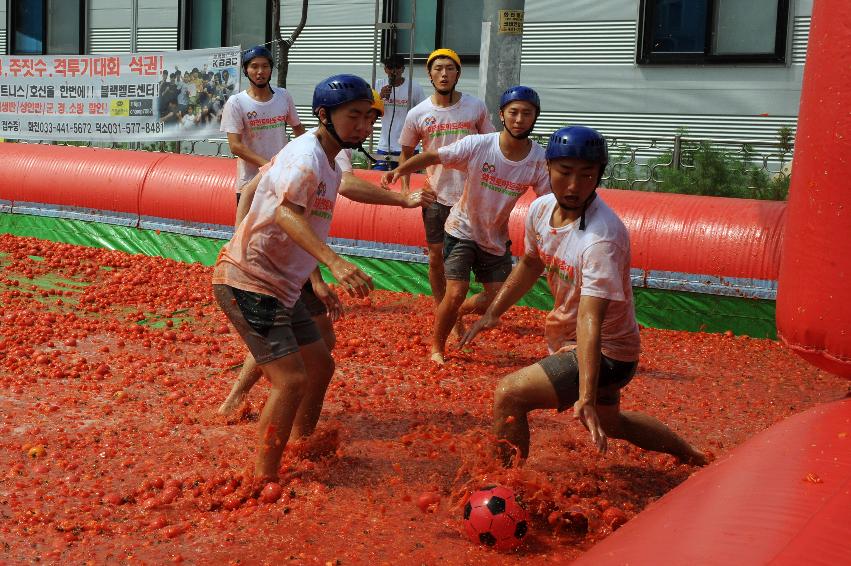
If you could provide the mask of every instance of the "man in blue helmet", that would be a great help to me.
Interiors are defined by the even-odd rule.
[[[525,219],[525,253],[484,315],[469,328],[460,344],[468,344],[481,330],[496,327],[502,314],[530,289],[542,273],[546,274],[556,305],[546,318],[545,335],[550,355],[537,363],[504,377],[496,387],[494,403],[494,431],[500,442],[496,450],[506,466],[510,464],[516,452],[521,460],[528,456],[530,441],[527,413],[537,409],[573,409],[575,415],[589,431],[592,441],[602,455],[607,451],[607,437],[623,439],[644,449],[668,453],[695,464],[705,464],[707,458],[657,419],[638,412],[619,410],[620,391],[634,376],[640,352],[639,329],[635,318],[630,279],[630,244],[628,232],[619,218],[595,193],[608,160],[606,141],[597,131],[582,125],[558,129],[549,139],[546,155],[552,193],[534,200]]]
[[[483,313],[511,271],[512,264],[508,231],[508,220],[517,200],[530,186],[538,196],[550,192],[543,147],[528,138],[540,112],[540,101],[536,92],[527,86],[514,86],[503,92],[500,103],[500,118],[504,126],[501,132],[467,136],[436,150],[428,150],[402,163],[399,168],[386,174],[383,180],[391,182],[413,171],[436,165],[458,170],[466,174],[461,198],[451,209],[445,223],[443,253],[446,287],[445,293],[437,308],[432,339],[431,360],[439,365],[444,363],[446,342],[454,326],[460,338],[463,333],[462,316],[474,312]],[[484,291],[467,299],[471,271],[483,286]]]
[[[271,52],[263,46],[256,46],[244,52],[242,58],[243,73],[250,83],[245,90],[228,98],[223,109],[220,130],[226,132],[231,153],[237,157],[237,176],[235,184],[237,203],[240,196],[241,188],[256,175],[260,167],[264,165],[287,144],[286,125],[291,126],[294,136],[299,136],[306,131],[299,118],[292,98],[285,88],[272,89],[270,84],[274,62]]]
[[[297,439],[312,433],[319,418],[326,390],[334,371],[334,362],[322,337],[300,296],[304,284],[319,262],[327,266],[341,287],[353,296],[365,297],[373,287],[371,279],[357,267],[341,258],[326,244],[342,173],[335,160],[341,150],[358,147],[369,134],[374,117],[372,88],[362,79],[353,75],[335,75],[319,83],[314,90],[313,111],[319,122],[317,130],[296,139],[279,153],[274,163],[259,182],[250,208],[231,239],[222,249],[213,274],[214,296],[250,351],[245,364],[256,363],[271,383],[271,390],[260,417],[257,459],[255,465],[255,477],[272,481],[277,478],[281,455],[289,439]]]

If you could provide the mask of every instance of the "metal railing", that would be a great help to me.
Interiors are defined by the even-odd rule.
[[[607,186],[617,185],[630,189],[650,189],[665,184],[660,171],[664,169],[695,170],[695,155],[708,150],[720,153],[745,165],[752,171],[763,172],[770,178],[789,177],[794,148],[793,142],[787,133],[786,139],[772,141],[692,138],[680,135],[669,138],[647,138],[609,137],[609,164],[603,178]],[[749,185],[752,190],[758,187]]]

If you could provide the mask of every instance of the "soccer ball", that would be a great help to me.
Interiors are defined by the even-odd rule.
[[[528,532],[528,515],[524,508],[518,503],[512,490],[501,486],[488,486],[472,494],[470,498],[464,507],[463,519],[465,532],[472,542],[494,548],[498,550],[510,550],[519,546]]]

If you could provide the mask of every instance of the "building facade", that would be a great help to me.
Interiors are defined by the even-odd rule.
[[[537,130],[545,133],[570,122],[595,126],[611,138],[642,140],[671,138],[684,128],[690,136],[709,139],[751,141],[772,140],[781,126],[795,127],[813,0],[526,0],[520,81],[540,91],[543,109]],[[0,46],[6,54],[121,53],[266,43],[273,37],[268,0],[0,0]],[[287,83],[304,119],[308,119],[313,84],[325,76],[345,70],[369,78],[374,74],[374,38],[378,36],[379,53],[408,52],[408,31],[377,34],[374,21],[411,21],[412,0],[311,0],[306,27],[292,49]],[[482,0],[420,0],[416,2],[414,78],[427,88],[428,82],[422,62],[431,49],[447,45],[462,54],[464,63],[460,90],[477,94]],[[282,0],[282,31],[287,35],[301,15],[301,0]]]

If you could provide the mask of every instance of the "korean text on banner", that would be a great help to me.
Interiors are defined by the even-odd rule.
[[[225,47],[212,49],[117,55],[13,55],[0,57],[0,138],[75,141],[118,142],[199,139],[220,136],[219,128],[224,104],[229,96],[239,91],[240,47]]]

